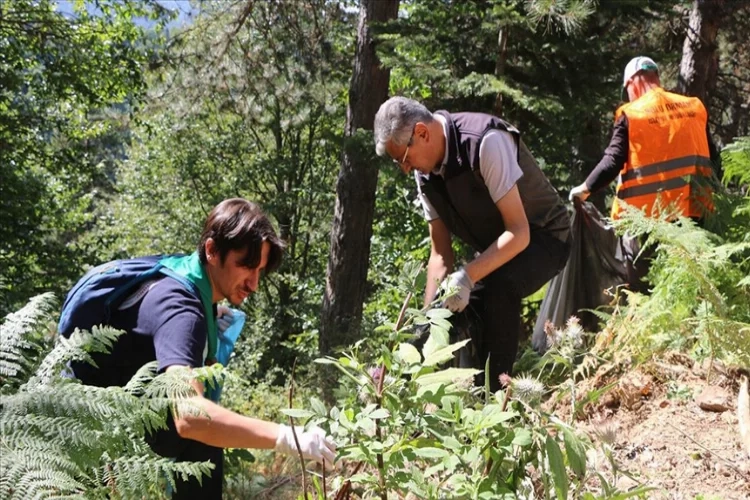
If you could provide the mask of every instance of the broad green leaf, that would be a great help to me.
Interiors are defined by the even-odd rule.
[[[384,446],[381,442],[373,440],[374,441],[369,441],[367,444],[369,451],[375,454],[383,452],[385,448]]]
[[[283,409],[280,411],[284,414],[293,418],[308,418],[316,414],[311,411],[302,409],[291,408],[293,409]]]
[[[442,445],[451,450],[457,450],[461,449],[462,445],[461,444],[458,440],[451,436],[446,436],[446,437],[442,439]]]
[[[430,334],[423,348],[422,352],[425,358],[428,358],[432,353],[449,345],[449,334],[447,330],[432,325],[430,329]]]
[[[455,382],[462,381],[468,378],[473,377],[481,371],[481,370],[460,368],[450,368],[448,369],[423,375],[416,378],[416,382],[421,386],[424,386],[432,384],[449,384]]]
[[[586,452],[585,447],[581,440],[569,429],[565,427],[563,430],[564,443],[569,465],[579,479],[584,477],[586,470]]]
[[[425,314],[427,318],[434,319],[445,319],[450,317],[454,314],[450,310],[441,308],[429,309]]]
[[[517,446],[524,447],[530,446],[532,443],[532,433],[527,429],[523,428],[519,428],[514,431],[515,432],[512,444]]]
[[[441,364],[451,360],[454,356],[454,352],[460,349],[468,343],[471,339],[467,339],[447,346],[432,353],[430,355],[423,363],[424,366],[432,366]]]
[[[417,390],[417,398],[423,399],[426,395],[440,395],[441,393],[445,393],[446,385],[443,383],[432,383],[424,385],[420,385]]]
[[[557,442],[552,437],[548,435],[545,443],[545,447],[551,472],[553,476],[557,497],[563,500],[567,499],[568,487],[568,478],[561,450]]]
[[[369,414],[369,418],[374,419],[380,419],[387,418],[390,416],[390,412],[386,409],[384,408],[380,408],[373,411],[373,412]]]
[[[420,363],[422,358],[417,348],[410,344],[406,343],[399,344],[398,353],[397,353],[399,358],[408,365]]]
[[[439,327],[449,332],[451,330],[452,326],[452,325],[448,320],[440,318],[434,318],[430,320],[430,322],[433,326]]]
[[[374,432],[375,428],[375,423],[371,418],[367,417],[363,417],[357,421],[356,426],[361,429],[366,433]]]
[[[445,465],[442,462],[438,462],[438,463],[432,466],[427,468],[424,473],[425,477],[430,477],[440,472],[445,469]]]
[[[510,411],[499,411],[499,407],[497,411],[491,412],[483,416],[481,423],[483,427],[493,427],[498,424],[505,422],[512,419],[517,416],[517,413]]]
[[[310,398],[310,403],[312,408],[315,413],[319,415],[324,416],[328,415],[326,408],[322,401],[318,398],[314,396]]]
[[[449,451],[440,448],[430,447],[425,447],[423,448],[415,448],[414,453],[418,456],[424,458],[444,458],[449,456]]]

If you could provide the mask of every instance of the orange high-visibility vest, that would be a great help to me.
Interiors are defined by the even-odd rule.
[[[706,212],[713,210],[712,193],[707,181],[713,175],[706,133],[707,111],[699,99],[666,92],[660,88],[651,90],[636,100],[620,107],[616,112],[615,121],[624,113],[628,120],[629,149],[628,158],[620,173],[611,215],[616,220],[623,210],[622,201],[641,209],[648,215],[653,215],[660,209],[676,207],[682,216],[702,218]]]

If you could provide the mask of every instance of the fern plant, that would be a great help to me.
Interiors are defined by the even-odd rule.
[[[2,381],[0,392],[0,499],[57,498],[158,498],[168,482],[174,488],[174,477],[201,476],[210,472],[210,463],[175,463],[152,452],[145,440],[146,433],[166,427],[167,413],[180,399],[192,395],[188,373],[156,375],[156,363],[144,365],[125,387],[95,387],[83,385],[67,374],[66,364],[72,360],[91,361],[90,353],[108,351],[122,332],[107,328],[93,328],[91,332],[77,331],[68,339],[50,336],[51,315],[54,308],[54,299],[50,293],[33,298],[23,309],[7,316],[0,328],[0,374]],[[219,374],[221,367],[201,369],[197,375],[214,381]]]
[[[630,294],[628,304],[613,319],[612,327],[618,332],[618,345],[627,349],[633,349],[643,357],[665,348],[692,350],[700,357],[717,356],[731,362],[750,364],[750,345],[747,341],[750,331],[750,273],[748,268],[749,242],[742,237],[732,242],[733,231],[723,238],[698,227],[691,219],[681,218],[671,223],[664,217],[647,217],[639,210],[628,207],[625,216],[616,222],[616,227],[632,235],[647,237],[646,245],[657,244],[656,254],[648,276],[651,284],[651,294],[647,297]]]

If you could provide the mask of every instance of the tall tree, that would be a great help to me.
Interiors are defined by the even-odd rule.
[[[714,86],[718,72],[718,55],[716,42],[720,26],[726,14],[725,0],[694,0],[684,43],[677,90],[683,94],[699,97],[702,101],[706,102],[708,94]]]
[[[91,257],[92,249],[79,244],[79,237],[94,223],[90,209],[109,183],[109,169],[112,158],[119,155],[124,141],[121,125],[106,116],[116,107],[129,111],[144,87],[144,68],[159,46],[158,27],[169,18],[169,13],[157,3],[146,0],[100,0],[91,10],[88,2],[77,2],[64,13],[51,0],[2,0],[0,4],[0,316],[4,316],[31,296],[46,291],[63,292]],[[151,19],[154,23],[155,33],[147,29],[135,19]]]
[[[347,345],[358,338],[366,287],[378,171],[370,134],[360,132],[371,129],[377,109],[387,98],[391,71],[381,65],[376,54],[373,25],[396,19],[400,0],[361,0],[359,22],[353,73],[350,85],[345,132],[345,144],[336,189],[337,194],[331,236],[331,244],[318,347],[326,355],[338,346]]]

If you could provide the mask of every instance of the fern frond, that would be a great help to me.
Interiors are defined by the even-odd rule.
[[[58,380],[65,369],[66,363],[73,361],[81,361],[96,366],[89,352],[110,352],[117,339],[125,332],[109,327],[94,327],[91,332],[76,329],[68,339],[58,335],[54,349],[47,354],[34,374],[25,385],[24,390],[35,390],[42,386],[48,385],[54,380]]]
[[[174,478],[207,475],[213,466],[209,463],[176,463],[156,455],[145,440],[146,434],[166,427],[167,412],[177,407],[180,411],[201,412],[192,382],[197,379],[212,386],[222,380],[224,373],[220,365],[193,370],[175,370],[156,376],[156,363],[150,363],[141,368],[125,387],[97,387],[84,385],[74,379],[63,376],[68,361],[92,362],[91,352],[108,352],[122,333],[109,327],[93,328],[92,332],[75,331],[69,339],[58,338],[54,346],[44,342],[47,334],[52,333],[46,325],[51,308],[51,296],[47,294],[34,299],[25,307],[7,318],[0,328],[0,499],[53,498],[150,498],[166,481],[174,487]]]
[[[23,474],[20,480],[16,483],[16,487],[10,498],[12,500],[19,500],[48,498],[53,495],[61,495],[77,493],[81,494],[85,492],[85,486],[71,477],[61,472],[49,469],[42,470],[30,470]]]
[[[146,390],[146,386],[156,377],[158,364],[154,361],[143,365],[123,388],[124,391],[135,396],[140,396],[144,394]]]
[[[98,447],[99,441],[102,435],[102,429],[92,428],[89,422],[67,417],[53,417],[41,415],[11,415],[3,414],[0,418],[0,431],[3,435],[3,441],[9,447],[21,447],[30,440],[38,436],[66,446],[86,448]]]
[[[11,496],[11,492],[14,488],[29,471],[55,470],[64,474],[71,479],[81,475],[82,471],[79,465],[62,451],[59,446],[52,441],[35,437],[25,440],[22,447],[17,446],[8,449],[4,455],[0,469],[3,480],[0,487],[0,495],[4,498]]]
[[[134,498],[147,496],[151,485],[166,477],[171,487],[175,487],[174,477],[178,475],[182,478],[197,477],[200,483],[203,476],[209,476],[214,466],[211,462],[174,462],[166,458],[157,458],[153,456],[143,455],[144,456],[126,457],[118,458],[106,464],[103,468],[102,478],[106,484],[113,485],[114,489],[125,497]]]
[[[19,378],[27,370],[34,366],[37,357],[36,354],[41,348],[39,340],[41,336],[33,335],[45,321],[50,320],[50,315],[55,303],[54,295],[50,293],[44,293],[33,298],[22,309],[8,315],[0,326],[0,378]]]

